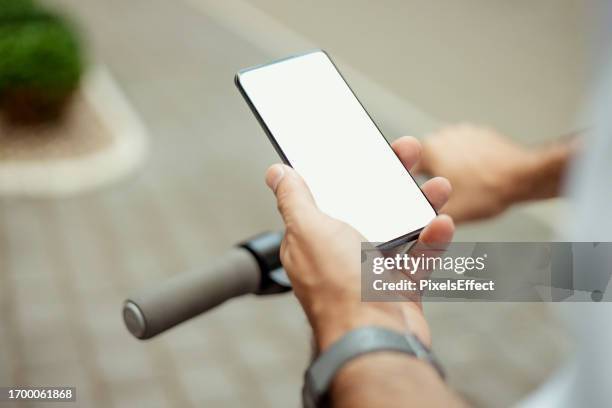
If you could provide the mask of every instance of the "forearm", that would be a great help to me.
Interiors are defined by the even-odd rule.
[[[337,408],[408,407],[444,407],[465,406],[460,398],[447,387],[433,367],[426,362],[405,354],[389,352],[380,352],[362,356],[350,362],[340,370],[332,386],[331,395],[332,407]]]

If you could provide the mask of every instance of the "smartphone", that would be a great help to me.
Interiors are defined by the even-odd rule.
[[[416,239],[421,230],[436,216],[436,212],[344,79],[327,53],[322,50],[317,50],[239,71],[235,77],[235,83],[285,164],[292,166],[303,178],[310,189],[319,209],[329,215],[345,222],[357,229],[367,240],[387,249]]]

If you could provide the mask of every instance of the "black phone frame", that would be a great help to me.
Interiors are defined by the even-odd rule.
[[[293,167],[260,114],[254,105],[240,82],[240,75],[247,72],[286,61],[292,59],[302,57],[314,53],[322,52],[329,60],[342,79],[362,108],[374,125],[383,139],[388,144],[390,149],[394,152],[391,145],[358,97],[348,83],[333,60],[325,50],[321,49],[317,49],[293,55],[267,63],[254,66],[240,70],[234,75],[234,82],[239,91],[262,128],[279,156],[286,165]],[[396,247],[416,240],[425,227],[425,226],[416,230],[393,239],[384,243],[377,245],[377,248],[384,250],[391,249]],[[406,171],[418,187],[426,201],[428,202],[436,215],[438,214],[431,202],[423,192],[410,172],[406,168]],[[401,160],[396,156],[398,160]]]

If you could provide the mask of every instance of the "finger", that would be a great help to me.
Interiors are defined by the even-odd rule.
[[[443,255],[452,239],[454,231],[454,224],[452,219],[447,215],[439,215],[422,231],[417,242],[410,248],[409,253],[411,257],[418,257],[435,258]],[[422,267],[412,275],[414,279],[422,279],[428,276],[433,271],[426,267]]]
[[[452,217],[453,221],[459,224],[463,222],[472,218],[472,214],[462,206],[462,202],[456,203],[458,202],[453,201],[444,206],[439,213],[442,214],[446,214]],[[464,209],[462,212],[461,209]]]
[[[268,169],[265,180],[267,185],[275,194],[279,210],[283,219],[286,224],[291,219],[295,219],[298,214],[302,217],[311,211],[316,209],[316,205],[309,189],[301,177],[295,170],[288,166],[280,164],[275,164]]]
[[[443,214],[438,216],[420,233],[419,242],[426,245],[445,244],[451,242],[455,229],[454,222],[450,216]]]
[[[415,165],[419,160],[421,156],[421,145],[419,141],[415,138],[411,136],[403,136],[394,141],[391,145],[394,151],[401,161],[406,169],[406,170],[410,171]]]
[[[431,160],[432,162],[432,158],[431,151],[432,151],[431,144],[431,136],[426,136],[421,142],[421,148],[419,160],[415,164],[412,168],[411,171],[412,174],[430,175],[433,174]]]
[[[421,187],[421,189],[436,211],[439,211],[446,203],[449,199],[452,192],[452,187],[450,183],[446,178],[442,177],[435,177],[425,182]]]
[[[422,154],[420,159],[411,169],[411,174],[416,175],[430,175],[429,171],[426,166],[426,162],[423,159],[423,154]]]

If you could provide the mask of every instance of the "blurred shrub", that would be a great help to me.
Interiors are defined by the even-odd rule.
[[[0,20],[5,21],[9,19],[17,19],[26,17],[31,16],[36,13],[37,9],[39,11],[41,10],[37,8],[32,0],[0,0]]]
[[[71,26],[60,16],[40,8],[30,0],[0,0],[0,108],[9,121],[20,123],[37,123],[58,118],[64,110],[72,94],[78,86],[83,70],[83,60],[79,38]]]

